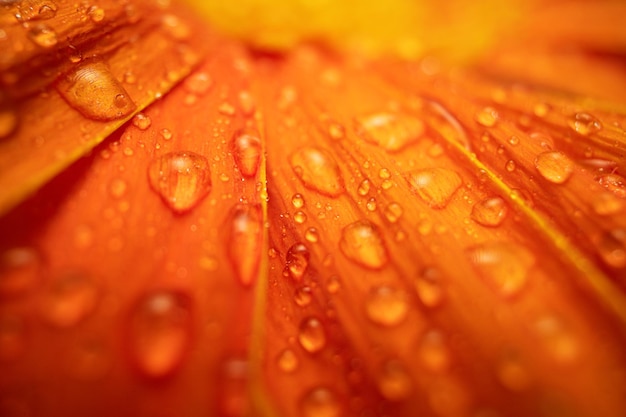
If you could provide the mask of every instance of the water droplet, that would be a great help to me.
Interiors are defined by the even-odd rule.
[[[303,224],[307,219],[307,217],[305,213],[301,211],[296,211],[298,212],[295,212],[293,217],[295,222],[299,224]]]
[[[415,281],[415,289],[420,300],[426,307],[433,308],[439,306],[443,302],[444,296],[444,291],[441,284],[441,274],[439,270],[433,267],[425,267]]]
[[[467,250],[468,257],[481,276],[491,288],[502,296],[506,298],[512,297],[518,294],[526,284],[529,270],[535,264],[535,258],[531,251],[524,247],[510,242],[493,242],[475,246]]]
[[[613,229],[613,230],[603,232],[597,240],[596,238],[596,244],[598,248],[598,251],[606,264],[614,268],[622,268],[626,266],[626,229]]]
[[[298,335],[298,340],[301,346],[309,353],[315,353],[320,351],[326,346],[326,334],[323,326],[319,319],[314,317],[310,317],[303,320],[300,325]]]
[[[407,115],[383,113],[374,114],[356,118],[357,127],[356,131],[363,139],[380,147],[389,152],[395,152],[400,150],[417,141],[424,133],[425,127],[423,122],[416,118]]]
[[[341,252],[349,259],[364,267],[372,269],[379,269],[385,266],[389,259],[386,247],[378,229],[375,225],[367,221],[358,221],[346,226],[342,231],[341,238],[339,245]]]
[[[332,276],[327,279],[326,284],[326,290],[331,294],[336,294],[341,288],[341,283],[338,276]]]
[[[294,208],[299,209],[303,207],[305,203],[304,197],[299,193],[297,193],[292,196],[292,206],[293,204]]]
[[[17,127],[18,123],[18,115],[14,108],[9,104],[6,108],[3,104],[5,103],[0,103],[0,139],[7,137],[13,133]]]
[[[405,320],[409,311],[409,301],[407,292],[387,286],[381,286],[370,292],[366,301],[366,313],[368,318],[375,323],[384,326],[397,326]]]
[[[153,160],[149,165],[148,174],[150,185],[163,199],[174,212],[181,213],[188,211],[198,204],[210,191],[212,186],[208,161],[204,156],[188,151],[167,153]]]
[[[277,358],[277,364],[280,370],[284,372],[289,373],[293,372],[297,369],[299,365],[299,361],[297,356],[293,350],[287,348],[280,352]]]
[[[515,161],[513,160],[508,160],[505,165],[505,167],[506,171],[511,173],[515,171],[517,167]]]
[[[537,320],[532,327],[535,333],[540,339],[543,346],[552,357],[559,362],[566,363],[574,361],[579,356],[580,348],[578,340],[569,332],[561,321],[555,315],[546,315]]]
[[[162,19],[162,27],[173,39],[178,40],[184,40],[188,39],[191,33],[190,27],[179,18],[177,16],[170,14],[165,14]]]
[[[40,24],[33,27],[29,30],[28,35],[29,39],[39,46],[46,48],[50,48],[56,45],[58,41],[56,32],[48,26],[43,24]]]
[[[412,172],[407,176],[407,180],[413,191],[425,202],[431,207],[437,209],[444,208],[449,202],[454,194],[460,187],[462,183],[462,179],[458,173],[452,170],[441,168],[432,168]]]
[[[68,328],[76,325],[92,314],[96,307],[98,300],[98,291],[92,280],[79,273],[69,273],[54,281],[48,290],[44,295],[40,304],[40,311],[43,319],[52,325],[61,328]]]
[[[58,91],[69,104],[87,118],[96,120],[107,121],[119,119],[128,115],[134,111],[136,106],[120,83],[102,61],[85,61],[60,79],[56,86]]]
[[[218,399],[218,415],[225,417],[239,417],[247,414],[249,406],[248,388],[249,370],[248,362],[245,358],[237,357],[233,357],[223,361],[221,376],[219,380],[216,395]]]
[[[40,278],[41,272],[41,260],[39,254],[34,249],[26,247],[17,247],[6,250],[0,257],[0,295],[5,296],[14,296],[22,294],[30,290],[36,285]]]
[[[342,139],[345,135],[345,128],[341,125],[337,123],[331,123],[328,128],[328,133],[331,138],[337,140]]]
[[[449,368],[451,361],[450,353],[443,334],[437,330],[428,330],[422,337],[419,346],[419,356],[424,367],[431,372],[443,372]]]
[[[149,377],[158,378],[169,376],[178,368],[188,350],[191,337],[191,302],[187,296],[179,293],[167,291],[160,291],[143,296],[132,312],[129,323],[130,327],[130,344],[133,361],[141,372]]]
[[[548,113],[550,109],[550,106],[546,103],[537,103],[533,108],[533,110],[534,114],[538,117],[545,117]]]
[[[319,233],[317,229],[313,227],[309,227],[305,232],[304,236],[307,241],[311,243],[317,243],[319,240]]]
[[[22,22],[27,22],[33,20],[47,20],[55,17],[58,7],[52,0],[24,0],[18,3],[18,12],[16,15],[17,19]]]
[[[306,307],[311,303],[313,296],[311,288],[307,286],[305,286],[297,289],[294,296],[294,300],[298,306],[302,307]]]
[[[530,376],[525,368],[519,360],[513,357],[507,357],[498,362],[497,369],[497,377],[501,384],[506,388],[511,391],[517,392],[522,391],[528,388],[530,384]]]
[[[290,276],[295,280],[301,280],[305,273],[309,265],[310,253],[307,247],[301,243],[296,243],[289,248],[286,257],[286,266]]]
[[[132,120],[132,124],[136,127],[141,130],[145,130],[149,128],[150,127],[152,122],[150,117],[142,113],[138,113],[138,114],[134,116]]]
[[[380,394],[386,399],[390,401],[399,401],[408,398],[411,394],[413,390],[413,382],[410,376],[401,362],[397,360],[390,360],[384,363],[377,377],[377,384]]]
[[[544,178],[551,182],[558,184],[564,183],[571,175],[574,168],[573,163],[564,153],[557,151],[550,151],[539,154],[535,160],[535,167]]]
[[[95,23],[101,22],[104,19],[105,15],[105,11],[101,8],[97,6],[92,6],[88,9],[87,13],[91,20]]]
[[[576,113],[568,122],[569,127],[578,133],[584,136],[595,133],[601,130],[603,127],[600,121],[591,115],[587,113],[582,112],[580,113]]]
[[[255,282],[257,276],[261,258],[261,253],[263,245],[263,224],[262,211],[260,205],[247,205],[241,204],[234,207],[230,219],[230,234],[228,238],[228,243],[227,252],[232,266],[240,283],[246,286],[250,285]]]
[[[615,174],[608,174],[596,178],[596,180],[599,184],[619,198],[626,198],[626,180],[619,175]]]
[[[311,390],[304,395],[300,403],[300,407],[303,417],[339,417],[342,413],[342,408],[336,394],[328,388],[322,387],[318,387]]]
[[[328,151],[314,147],[304,147],[293,154],[290,159],[291,165],[295,173],[307,188],[314,190],[324,195],[331,197],[337,197],[345,191],[345,185],[338,166],[332,156]]]
[[[127,188],[127,184],[124,180],[117,178],[112,181],[109,187],[110,192],[113,197],[115,198],[119,198],[123,197],[126,192]]]
[[[370,190],[371,186],[371,183],[369,179],[364,179],[359,185],[357,191],[359,195],[364,196],[368,194]]]
[[[26,325],[23,319],[17,316],[9,315],[0,315],[0,361],[4,362],[14,360],[20,356],[24,350],[26,345]]]
[[[233,116],[236,114],[236,110],[235,106],[228,102],[222,102],[218,107],[218,112],[226,116]]]
[[[401,205],[395,202],[392,202],[386,206],[385,211],[384,209],[384,214],[388,221],[392,223],[396,223],[399,220],[403,213],[403,210]]]
[[[512,135],[509,139],[509,144],[512,144],[510,145],[515,146],[519,144],[520,140],[518,136]]]
[[[255,130],[248,129],[238,131],[233,135],[232,144],[233,157],[237,166],[244,177],[250,178],[255,176],[259,166],[262,149],[258,133]]]
[[[377,203],[375,198],[373,197],[372,197],[367,201],[366,206],[367,210],[371,212],[376,211],[377,207]]]
[[[603,216],[611,215],[616,214],[623,210],[624,204],[622,200],[611,194],[604,193],[599,195],[593,200],[592,205],[594,210],[598,215]]]
[[[499,197],[491,197],[493,198],[488,198],[476,203],[472,208],[471,217],[476,223],[489,227],[497,227],[503,222],[508,212],[508,207],[505,201]]]
[[[499,117],[498,113],[494,108],[490,107],[485,107],[480,111],[476,113],[475,117],[475,121],[481,125],[487,127],[493,127],[496,123]]]
[[[249,116],[253,115],[256,107],[255,99],[249,91],[244,90],[239,92],[238,96],[239,105],[241,110],[244,115]]]

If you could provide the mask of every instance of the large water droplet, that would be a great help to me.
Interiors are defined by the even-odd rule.
[[[377,377],[377,384],[380,394],[386,399],[390,401],[399,401],[408,398],[413,390],[413,382],[404,365],[399,360],[390,360],[384,363]]]
[[[336,394],[328,388],[322,387],[316,387],[305,394],[300,403],[300,407],[303,417],[339,417],[342,412],[341,404]]]
[[[378,229],[375,225],[364,220],[355,222],[347,226],[342,231],[341,238],[339,245],[341,252],[349,259],[364,267],[372,269],[379,269],[385,266],[388,262],[389,257],[386,247]]]
[[[136,106],[122,85],[109,70],[105,63],[98,61],[86,61],[73,69],[59,80],[57,84],[57,89],[70,106],[76,109],[85,117],[96,120],[107,121],[118,119],[127,116],[135,110]]]
[[[529,270],[535,263],[535,257],[529,250],[522,246],[507,242],[496,242],[492,243],[486,243],[475,246],[467,250],[468,257],[481,276],[494,291],[506,298],[511,297],[519,293],[526,284]]]
[[[155,159],[149,164],[148,173],[150,185],[163,199],[168,206],[177,213],[183,213],[193,208],[210,192],[212,184],[208,161],[204,156],[188,151],[181,152],[170,152]]]
[[[139,370],[147,376],[155,378],[165,377],[172,374],[179,366],[188,350],[191,337],[191,303],[188,297],[180,293],[165,291],[160,291],[142,297],[132,312],[129,323],[130,327],[130,347],[133,360]]]
[[[28,291],[33,288],[40,279],[41,271],[41,260],[39,254],[34,249],[25,247],[17,247],[6,250],[0,257],[0,295],[5,296],[15,296]]]
[[[322,194],[332,197],[337,197],[345,191],[345,185],[338,166],[331,154],[327,151],[316,147],[305,147],[292,154],[290,159],[291,165],[295,173],[307,188],[317,191]]]
[[[603,126],[600,121],[593,116],[587,113],[581,112],[576,114],[568,121],[568,125],[575,131],[580,134],[584,136],[595,133],[601,130]]]
[[[250,178],[255,176],[259,167],[260,159],[262,153],[261,142],[257,131],[247,129],[235,132],[232,142],[233,157],[237,166],[244,177]]]
[[[87,317],[95,310],[98,300],[98,291],[92,280],[79,273],[69,273],[54,281],[43,297],[40,304],[40,311],[43,319],[52,325],[62,328],[68,328],[76,325]]]
[[[561,184],[568,180],[572,173],[574,168],[573,162],[564,154],[558,151],[550,151],[548,152],[544,152],[538,155],[535,160],[535,167],[543,177],[549,181],[557,184]]]
[[[294,372],[298,368],[299,364],[299,360],[295,352],[291,349],[287,348],[280,352],[277,358],[277,364],[280,370],[284,372],[289,373]]]
[[[406,178],[414,192],[431,207],[438,209],[443,208],[448,204],[454,193],[458,190],[462,183],[460,175],[455,171],[443,168],[433,168],[410,172]]]
[[[50,48],[54,46],[58,43],[57,33],[50,27],[44,24],[40,24],[33,27],[29,30],[28,35],[29,39],[38,45],[44,48]]]
[[[366,313],[368,318],[375,323],[384,326],[394,326],[398,325],[405,320],[409,311],[409,301],[408,294],[404,291],[387,286],[382,286],[374,289],[369,295],[366,301]]]
[[[426,307],[433,308],[439,306],[443,302],[444,296],[444,291],[441,284],[441,279],[439,270],[433,267],[425,267],[415,281],[415,289],[420,300]]]
[[[286,257],[286,265],[289,275],[296,280],[301,280],[305,273],[309,265],[310,253],[307,247],[301,243],[296,243],[289,248]]]
[[[356,118],[357,127],[356,132],[367,141],[381,147],[387,151],[392,152],[398,151],[417,141],[424,133],[425,127],[423,122],[416,118],[405,115],[385,113],[378,113]]]
[[[508,212],[508,207],[504,199],[497,197],[491,197],[493,198],[488,198],[476,203],[473,207],[471,213],[471,218],[476,222],[484,226],[491,227],[497,227],[503,222]]]
[[[258,205],[245,205],[241,204],[236,206],[232,211],[230,233],[228,240],[228,253],[229,259],[239,281],[245,286],[251,285],[256,279],[261,258],[261,252],[263,245],[263,223],[261,207]]]
[[[320,320],[314,317],[310,317],[303,320],[300,325],[298,335],[298,340],[300,344],[307,352],[312,353],[318,352],[324,348],[326,344],[326,334],[323,326]]]

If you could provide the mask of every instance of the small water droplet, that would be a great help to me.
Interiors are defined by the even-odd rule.
[[[248,362],[245,358],[239,357],[232,357],[225,360],[222,365],[222,370],[217,389],[216,395],[218,399],[218,415],[225,417],[239,417],[247,414],[249,406],[248,388],[249,370]]]
[[[541,102],[543,103],[537,103],[533,108],[533,113],[538,117],[545,117],[548,113],[550,109],[550,106],[546,103]]]
[[[326,346],[326,334],[323,326],[320,320],[314,317],[310,317],[303,320],[299,326],[298,339],[301,346],[309,353],[315,353],[320,351]]]
[[[444,291],[441,284],[441,273],[437,268],[431,267],[425,267],[415,281],[415,288],[420,301],[427,307],[434,308],[442,304],[444,297]]]
[[[44,294],[40,304],[40,311],[43,319],[52,325],[61,328],[68,328],[76,325],[92,314],[96,307],[98,300],[98,291],[93,281],[82,274],[78,273],[68,273],[53,282],[47,292]]]
[[[595,133],[601,130],[603,127],[600,121],[593,116],[587,113],[581,112],[575,114],[568,122],[569,127],[578,133],[584,136]]]
[[[324,195],[331,197],[337,197],[345,191],[345,185],[338,166],[331,154],[327,151],[316,147],[305,147],[292,154],[290,161],[292,167],[295,173],[307,188],[314,190]]]
[[[87,13],[91,20],[95,23],[101,22],[104,19],[105,15],[105,11],[101,8],[97,6],[92,6],[88,9]]]
[[[26,347],[26,325],[23,319],[17,316],[0,314],[0,361],[3,362],[14,360],[20,356]]]
[[[262,148],[258,133],[255,130],[247,129],[238,131],[233,135],[232,144],[233,157],[237,166],[244,177],[251,178],[256,175],[259,165],[262,152]]]
[[[513,357],[506,357],[499,361],[497,365],[497,377],[501,384],[506,388],[511,391],[517,392],[522,391],[528,388],[530,384],[530,376],[525,368],[519,360]]]
[[[297,209],[304,207],[305,202],[304,198],[301,193],[297,193],[292,196],[292,205]]]
[[[620,228],[607,231],[602,233],[599,238],[595,239],[598,250],[599,253],[606,264],[614,268],[621,268],[626,267],[626,229],[621,229]]]
[[[596,180],[597,182],[606,189],[611,192],[617,197],[621,198],[626,199],[626,179],[619,175],[615,174],[607,174],[597,177]]]
[[[515,171],[517,167],[515,161],[513,160],[508,160],[505,165],[505,167],[506,171],[511,173]]]
[[[508,242],[493,242],[474,246],[466,251],[471,262],[483,278],[492,289],[501,295],[506,298],[512,297],[518,294],[526,284],[529,270],[535,264],[535,257],[529,250],[522,246]]]
[[[372,197],[367,201],[366,206],[367,210],[371,212],[376,211],[377,207],[377,203],[375,198],[373,197]]]
[[[304,236],[307,241],[311,243],[317,243],[319,240],[319,233],[317,229],[313,227],[309,227],[305,232]]]
[[[307,217],[305,213],[301,211],[298,211],[294,213],[293,217],[295,222],[299,224],[302,224],[307,221]]]
[[[212,185],[208,161],[205,157],[190,151],[180,151],[165,154],[153,160],[149,165],[148,174],[150,185],[163,199],[172,210],[178,213],[183,213],[193,208],[210,192]]]
[[[389,256],[384,242],[377,227],[373,224],[365,220],[355,222],[347,226],[342,231],[341,238],[339,245],[341,252],[349,259],[362,266],[372,269],[382,269],[388,262]]]
[[[437,330],[428,330],[422,337],[419,346],[419,356],[424,367],[431,372],[444,372],[449,368],[451,361],[450,353],[443,334]]]
[[[409,303],[408,294],[404,291],[387,286],[380,286],[371,291],[366,301],[366,313],[368,318],[375,323],[384,326],[397,326],[405,320],[409,311]]]
[[[593,208],[596,213],[601,216],[604,216],[616,214],[623,210],[624,204],[622,200],[612,194],[603,193],[595,197],[592,203]]]
[[[388,221],[392,223],[396,223],[399,220],[403,213],[403,210],[401,205],[395,202],[392,202],[386,206],[385,211],[384,209],[384,214]]]
[[[390,401],[398,401],[403,400],[409,397],[413,390],[413,382],[404,365],[399,360],[389,360],[383,364],[382,368],[377,376],[377,384],[380,394],[386,399]]]
[[[14,107],[10,103],[8,106],[0,102],[0,139],[7,137],[13,133],[17,127],[18,123],[18,115]]]
[[[310,253],[307,247],[301,243],[296,243],[289,248],[286,257],[286,265],[289,275],[295,280],[301,280],[305,273],[309,265]]]
[[[218,107],[218,112],[223,115],[228,116],[233,116],[236,114],[236,110],[235,106],[228,102],[222,102]]]
[[[538,155],[535,160],[535,167],[543,177],[549,181],[557,184],[561,184],[568,180],[572,173],[574,168],[573,162],[564,154],[558,151],[550,151],[548,152],[544,152]]]
[[[280,352],[277,358],[277,364],[280,370],[284,372],[289,373],[294,372],[298,368],[299,364],[299,360],[295,352],[291,349],[287,348]]]
[[[339,277],[335,276],[332,276],[327,279],[326,284],[326,290],[331,294],[336,294],[341,288],[341,283]]]
[[[426,203],[431,207],[437,209],[444,208],[448,204],[455,192],[459,189],[462,184],[462,180],[459,174],[455,171],[443,168],[432,168],[412,172],[407,176],[407,180],[413,191]]]
[[[480,224],[489,227],[497,227],[503,222],[508,212],[508,207],[504,199],[497,197],[493,197],[482,200],[474,205],[471,212],[471,219]]]
[[[56,86],[58,91],[68,103],[72,107],[79,111],[85,117],[96,120],[107,121],[118,119],[128,115],[134,111],[136,106],[120,83],[102,61],[84,61],[60,79]]]
[[[162,27],[173,39],[178,40],[184,40],[188,39],[191,33],[190,27],[179,18],[177,16],[170,14],[165,14],[162,19]]]
[[[515,146],[519,144],[520,140],[518,136],[512,135],[509,139],[509,144],[513,146]]]
[[[261,258],[261,253],[263,245],[263,226],[262,211],[260,205],[247,205],[241,204],[234,207],[230,219],[230,234],[228,238],[228,243],[227,252],[232,266],[240,283],[247,287],[255,282],[257,276]]]
[[[31,248],[25,247],[16,247],[6,250],[0,257],[0,295],[12,297],[22,294],[30,290],[36,285],[40,278],[41,272],[41,260],[38,252]]]
[[[180,293],[165,291],[159,291],[143,296],[133,310],[129,321],[130,329],[130,342],[131,354],[134,362],[140,371],[147,376],[157,378],[169,376],[178,368],[188,350],[191,337],[191,302],[188,297]]]
[[[342,408],[336,394],[328,388],[322,387],[317,387],[307,392],[303,397],[300,403],[300,407],[303,417],[339,417],[342,413]]]
[[[39,46],[46,48],[50,48],[56,45],[58,41],[57,34],[53,29],[48,26],[43,24],[40,24],[33,27],[29,30],[28,35],[29,39]]]
[[[357,191],[359,195],[364,196],[368,194],[370,190],[371,186],[371,183],[369,179],[364,179],[359,185]]]
[[[110,192],[113,197],[115,198],[119,198],[123,197],[126,192],[127,188],[127,184],[124,180],[117,178],[112,181],[109,187]]]
[[[331,123],[328,128],[328,133],[331,138],[337,140],[342,139],[345,135],[345,128],[341,125],[337,123]]]
[[[385,113],[384,112],[355,118],[357,126],[356,131],[363,139],[380,147],[387,151],[392,152],[399,151],[420,139],[424,133],[425,129],[425,125],[420,119],[406,115]]]
[[[134,116],[132,120],[132,124],[136,127],[141,130],[145,130],[149,128],[150,127],[152,122],[150,117],[142,113],[138,113],[138,114]]]
[[[552,357],[556,360],[563,363],[568,363],[574,361],[579,356],[580,348],[578,340],[566,328],[559,318],[553,315],[546,315],[537,320],[533,325],[533,329],[535,333],[539,338],[543,346]]]
[[[249,91],[244,90],[239,92],[238,96],[239,105],[241,110],[244,115],[249,116],[253,115],[256,107],[255,99]]]
[[[486,107],[476,113],[475,117],[475,121],[481,125],[487,127],[493,127],[496,123],[499,117],[498,113],[494,108],[490,107]]]
[[[313,296],[311,288],[307,286],[305,286],[297,289],[294,296],[294,300],[298,306],[302,307],[306,307],[311,303]]]

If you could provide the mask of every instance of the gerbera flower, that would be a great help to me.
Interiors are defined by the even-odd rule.
[[[356,416],[619,416],[626,408],[625,300],[626,234],[624,165],[626,77],[623,66],[625,5],[620,2],[513,4],[503,11],[494,3],[453,2],[448,7],[398,1],[396,7],[369,5],[256,4],[208,7],[209,24],[178,3],[141,1],[74,3],[64,0],[1,1],[0,7],[0,416],[224,416],[263,415],[315,417]]]

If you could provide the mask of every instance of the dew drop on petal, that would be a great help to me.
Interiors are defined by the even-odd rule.
[[[298,281],[302,279],[309,265],[310,253],[307,247],[302,243],[296,243],[290,247],[286,255],[286,266],[289,274],[293,279]]]
[[[13,360],[19,357],[23,352],[26,346],[26,324],[22,318],[14,315],[4,315],[0,315],[0,362],[4,362]]]
[[[451,360],[449,348],[448,348],[443,334],[437,330],[428,330],[422,337],[419,344],[418,352],[422,365],[428,370],[432,372],[444,372],[450,366]]]
[[[303,224],[305,221],[306,223],[307,218],[306,214],[302,211],[298,211],[294,213],[293,217],[294,221],[298,224]]]
[[[296,175],[306,187],[329,197],[337,197],[345,191],[344,181],[337,164],[333,157],[328,151],[315,147],[304,147],[292,154],[290,160],[291,165]]]
[[[191,35],[191,30],[189,26],[179,18],[177,16],[170,14],[165,14],[162,19],[162,26],[166,33],[168,33],[173,39],[178,40],[186,40]]]
[[[22,22],[26,22],[34,20],[47,20],[55,17],[58,7],[52,0],[23,0],[18,3],[18,15],[15,16]]]
[[[203,95],[210,90],[213,84],[212,78],[205,72],[196,72],[185,79],[183,86],[187,92],[200,96]]]
[[[42,297],[40,304],[40,312],[43,319],[48,323],[56,327],[63,328],[68,328],[76,325],[93,313],[98,302],[99,293],[95,284],[91,279],[80,273],[71,272],[65,274],[61,277],[56,279]]]
[[[312,389],[303,396],[300,402],[300,410],[303,417],[339,417],[342,412],[341,404],[336,394],[331,390],[325,387],[317,387]]]
[[[290,373],[295,371],[299,365],[299,360],[295,352],[291,349],[287,348],[280,352],[278,356],[276,361],[278,366],[280,370],[286,373]]]
[[[14,247],[3,252],[0,256],[0,296],[15,296],[26,292],[34,288],[41,276],[41,259],[38,252],[31,248],[27,247]]]
[[[617,197],[626,199],[626,180],[621,176],[617,174],[608,174],[597,177],[596,180],[597,182],[606,189],[611,192]]]
[[[179,366],[188,350],[191,339],[191,303],[188,297],[179,293],[167,291],[160,291],[143,296],[139,301],[132,312],[129,322],[130,328],[130,354],[137,367],[144,375],[155,378],[165,377],[172,374]]]
[[[304,197],[299,193],[297,193],[292,196],[292,204],[294,208],[299,209],[303,207],[305,203]]]
[[[337,123],[331,123],[328,128],[328,133],[331,138],[337,140],[342,139],[345,135],[345,127]]]
[[[578,133],[584,136],[595,133],[601,130],[603,127],[600,121],[593,116],[587,113],[581,112],[575,114],[568,122],[569,127]]]
[[[98,61],[86,61],[74,68],[60,79],[56,86],[59,92],[69,105],[77,110],[84,116],[90,119],[105,121],[119,119],[128,115],[134,111],[136,106],[121,84],[109,70],[105,63]]]
[[[57,33],[53,29],[48,26],[43,24],[39,24],[29,29],[28,35],[29,39],[39,46],[45,48],[50,48],[54,46],[58,43]]]
[[[239,281],[243,286],[248,286],[254,283],[258,275],[258,271],[261,259],[261,253],[263,245],[263,224],[261,207],[258,205],[247,205],[241,204],[235,206],[230,217],[230,233],[228,237],[227,253],[232,266]]]
[[[508,212],[508,207],[504,199],[497,197],[491,197],[476,203],[472,208],[471,215],[472,220],[484,226],[491,227],[497,227],[503,222]]]
[[[311,288],[307,286],[305,286],[297,289],[294,296],[294,300],[297,305],[301,307],[306,307],[311,303],[313,296]]]
[[[466,251],[469,259],[481,276],[491,288],[503,297],[508,298],[516,295],[523,289],[527,282],[529,269],[535,264],[535,257],[529,250],[522,246],[507,242],[495,242],[491,243],[485,243],[470,248]]]
[[[244,177],[251,178],[256,175],[259,165],[262,152],[261,141],[259,138],[258,132],[250,129],[237,131],[233,136],[232,143],[233,156],[237,166]]]
[[[436,267],[426,267],[421,272],[414,282],[416,292],[421,302],[427,307],[434,308],[442,304],[445,294],[441,282],[441,273]]]
[[[151,186],[174,212],[181,213],[188,211],[194,207],[210,192],[212,185],[208,161],[205,157],[190,151],[179,151],[165,154],[154,159],[150,164],[148,170],[148,177]]]
[[[507,389],[514,392],[523,391],[529,387],[531,381],[528,371],[519,360],[511,357],[507,357],[499,361],[497,365],[497,376],[500,383]]]
[[[411,172],[406,177],[412,190],[426,203],[431,207],[437,209],[444,208],[449,202],[453,195],[461,186],[462,180],[459,174],[455,171],[443,168],[432,168]]]
[[[496,123],[499,117],[498,113],[494,108],[490,107],[485,107],[475,114],[475,121],[481,125],[485,127],[493,127]]]
[[[320,320],[314,317],[304,318],[299,327],[298,336],[298,340],[301,346],[309,353],[315,353],[320,351],[326,346],[326,334],[323,326]]]
[[[357,190],[358,194],[362,196],[366,196],[369,192],[371,188],[371,183],[369,179],[364,179],[359,185]]]
[[[92,21],[92,22],[97,23],[102,21],[105,17],[105,11],[101,8],[97,6],[92,6],[88,9],[87,14]]]
[[[216,395],[218,399],[218,408],[219,412],[217,414],[223,417],[236,417],[246,415],[246,411],[249,407],[249,400],[247,394],[249,374],[249,367],[248,362],[245,358],[238,356],[230,357],[223,362],[221,376],[217,390]]]
[[[339,246],[341,251],[347,258],[364,267],[372,269],[382,269],[388,262],[389,256],[384,242],[377,226],[364,220],[355,222],[345,227],[342,231]]]
[[[538,155],[535,160],[535,167],[542,176],[549,181],[557,184],[561,184],[568,180],[572,173],[574,168],[573,162],[564,154],[558,151],[550,151],[548,152],[544,152]]]
[[[598,252],[606,264],[614,268],[621,268],[626,267],[626,229],[619,228],[604,232],[596,239],[595,239]]]
[[[17,127],[18,123],[18,115],[14,108],[9,107],[5,107],[1,105],[3,103],[0,103],[0,139],[7,137],[14,132]]]
[[[133,117],[132,122],[133,125],[142,131],[148,129],[151,125],[152,122],[150,117],[142,113],[139,113]]]
[[[311,243],[317,243],[319,240],[319,234],[318,230],[314,227],[309,227],[305,232],[304,236],[307,241]]]
[[[624,202],[620,199],[612,194],[605,193],[596,196],[592,202],[593,209],[598,215],[603,216],[611,215],[616,214],[623,210],[624,206]]]
[[[574,361],[579,356],[580,350],[579,342],[569,330],[565,326],[558,317],[551,315],[546,315],[534,322],[532,329],[541,342],[544,349],[558,362],[567,363]]]
[[[413,382],[411,377],[401,362],[397,360],[389,360],[383,364],[381,369],[377,376],[377,386],[380,393],[384,398],[390,401],[398,401],[403,400],[409,397],[413,390]]]
[[[365,140],[376,145],[389,152],[395,152],[400,150],[417,141],[424,134],[425,126],[422,120],[412,117],[398,114],[382,113],[378,113],[356,118],[356,132]]]
[[[399,203],[395,202],[391,202],[386,206],[384,210],[384,214],[387,220],[391,223],[395,223],[399,220],[403,213],[403,211],[402,207]]]
[[[505,167],[506,171],[511,173],[515,171],[517,169],[517,165],[514,160],[511,159],[506,162]]]
[[[379,325],[391,327],[396,326],[403,322],[406,318],[410,309],[408,294],[404,291],[387,286],[380,286],[371,291],[366,300],[365,309],[367,317],[373,322]]]

